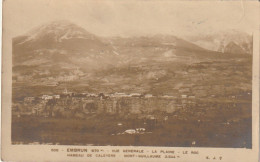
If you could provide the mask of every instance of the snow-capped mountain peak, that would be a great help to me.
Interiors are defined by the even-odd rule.
[[[225,30],[227,31],[222,31],[210,34],[209,35],[195,36],[188,38],[188,40],[199,46],[209,50],[214,51],[225,53],[243,54],[247,53],[248,54],[252,54],[252,35],[249,34],[241,31],[235,30]]]
[[[27,33],[26,36],[28,36],[26,40],[20,43],[20,44],[28,41],[33,41],[41,39],[51,39],[56,42],[62,42],[63,40],[75,38],[82,39],[92,39],[90,40],[96,39],[95,36],[96,35],[91,34],[88,32],[83,28],[76,25],[68,21],[60,20],[62,21],[54,21],[49,23],[35,28]]]

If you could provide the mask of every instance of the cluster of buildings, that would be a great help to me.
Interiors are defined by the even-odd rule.
[[[156,110],[160,111],[164,111],[168,113],[173,113],[176,109],[185,107],[188,105],[195,105],[196,101],[195,96],[191,96],[185,95],[177,96],[165,95],[155,96],[151,94],[131,93],[129,94],[116,92],[116,93],[111,94],[97,93],[99,94],[91,93],[76,93],[68,92],[66,89],[62,94],[48,95],[44,95],[37,97],[25,97],[23,102],[18,106],[21,111],[25,109],[37,115],[41,114],[48,115],[47,111],[53,111],[48,114],[55,117],[55,114],[65,114],[68,112],[77,112],[79,116],[84,116],[84,114],[98,113],[123,114],[135,114],[150,113]]]
[[[199,86],[197,84],[195,88],[185,87],[180,87],[176,96],[170,95],[162,95],[156,96],[152,94],[130,93],[119,92],[107,94],[103,93],[77,93],[69,92],[66,88],[61,94],[49,95],[44,95],[37,97],[25,97],[23,102],[19,107],[26,107],[26,109],[31,108],[32,114],[42,114],[47,111],[52,111],[48,113],[52,116],[56,116],[56,114],[61,114],[62,117],[65,114],[71,114],[68,112],[76,112],[77,116],[84,118],[85,114],[98,113],[123,114],[148,114],[154,111],[162,111],[168,113],[172,113],[179,109],[200,106],[207,106],[206,102],[202,104],[198,100],[205,99],[217,99],[216,95],[212,94],[211,95],[207,92],[203,92],[206,89],[212,89],[220,87],[215,87]],[[227,99],[234,100],[238,99],[240,97],[251,96],[250,91],[248,93],[226,96]],[[195,90],[194,89],[201,94],[197,95],[191,92]],[[204,94],[205,93],[206,97],[205,98]]]

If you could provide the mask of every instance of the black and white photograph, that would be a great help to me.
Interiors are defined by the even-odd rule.
[[[11,113],[11,145],[18,146],[44,145],[51,146],[127,146],[201,148],[234,148],[253,149],[253,78],[254,46],[254,33],[259,24],[255,17],[259,12],[258,5],[244,2],[234,3],[227,3],[223,2],[215,3],[207,2],[196,4],[191,2],[149,1],[75,1],[50,1],[35,3],[29,0],[28,3],[18,1],[17,6],[13,5],[12,9],[21,15],[12,17],[11,53],[4,53],[11,58],[11,105],[9,109]]]

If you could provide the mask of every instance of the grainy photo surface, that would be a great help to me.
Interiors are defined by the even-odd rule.
[[[30,16],[28,21],[17,24],[16,34],[12,39],[12,86],[11,127],[11,141],[13,145],[73,145],[96,146],[152,146],[175,147],[201,147],[252,148],[252,85],[253,27],[255,22],[250,17],[253,13],[252,7],[236,5],[206,4],[204,10],[185,3],[158,3],[158,8],[151,2],[143,2],[110,3],[92,2],[82,4],[73,4],[68,10],[59,8],[57,15],[44,17],[44,14],[52,14],[54,10],[38,6],[39,12],[48,10],[35,17]],[[30,10],[23,13],[30,15]]]

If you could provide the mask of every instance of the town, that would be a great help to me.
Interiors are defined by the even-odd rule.
[[[185,66],[181,66],[172,70],[169,66],[164,67],[156,63],[148,65],[130,66],[126,68],[113,68],[106,71],[97,72],[90,77],[86,75],[79,79],[67,81],[50,80],[46,82],[36,78],[28,85],[19,80],[13,83],[14,92],[12,107],[12,129],[13,133],[12,140],[15,145],[20,142],[27,143],[40,142],[44,143],[58,144],[113,145],[126,146],[130,145],[149,146],[203,146],[222,147],[229,146],[250,148],[252,144],[251,140],[251,133],[252,107],[252,96],[250,59],[238,59],[234,60],[227,60],[195,63]],[[147,77],[139,79],[137,73]],[[246,136],[238,136],[242,133]]]
[[[13,115],[19,116],[24,115],[30,115],[48,117],[72,117],[83,118],[87,115],[92,113],[101,113],[120,114],[124,115],[131,114],[144,114],[148,115],[153,113],[155,110],[160,111],[168,113],[172,113],[179,109],[185,109],[191,107],[202,107],[207,105],[202,103],[203,99],[207,99],[212,102],[222,96],[211,95],[207,97],[202,97],[201,94],[199,96],[195,95],[186,95],[189,93],[190,89],[186,87],[179,89],[179,94],[175,96],[169,95],[164,95],[156,96],[151,94],[147,94],[135,93],[128,94],[121,92],[117,92],[112,94],[98,93],[77,93],[69,92],[66,88],[61,94],[49,95],[44,95],[37,97],[25,97],[21,103],[17,103],[13,104]],[[251,91],[240,93],[237,95],[231,95],[226,98],[228,102],[227,106],[234,105],[240,100],[247,100],[251,98]]]

